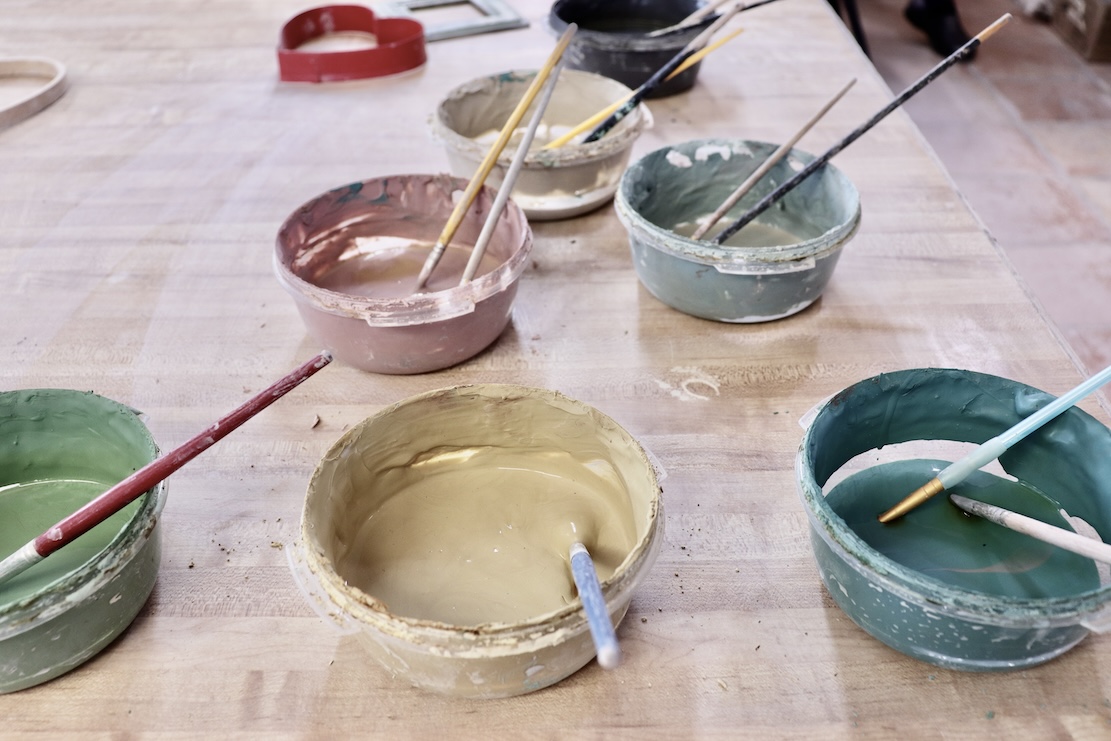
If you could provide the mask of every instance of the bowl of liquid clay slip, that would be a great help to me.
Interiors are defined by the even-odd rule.
[[[581,542],[593,558],[606,608],[614,624],[621,623],[637,586],[655,560],[663,538],[663,514],[659,476],[643,448],[616,422],[593,408],[553,391],[510,385],[486,384],[433,390],[389,406],[346,432],[322,458],[308,485],[295,570],[322,614],[358,635],[364,650],[397,679],[436,693],[473,698],[495,698],[522,694],[555,684],[593,660],[596,650],[568,562],[571,545]]]
[[[279,229],[274,256],[276,278],[294,300],[308,333],[338,360],[364,370],[387,374],[417,374],[443,369],[465,361],[491,345],[508,325],[519,279],[528,263],[533,234],[521,210],[511,201],[506,204],[473,279],[462,284],[460,280],[496,195],[484,186],[475,199],[424,288],[415,290],[419,272],[454,208],[454,198],[466,188],[466,181],[446,175],[404,174],[355,182],[325,193],[299,207]]]

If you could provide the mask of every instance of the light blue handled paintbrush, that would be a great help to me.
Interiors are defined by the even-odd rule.
[[[1014,445],[1044,425],[1111,380],[1111,365],[1006,431],[980,445],[969,454],[940,471],[937,476],[879,516],[879,522],[887,523],[905,514],[937,494],[958,484],[973,472],[993,461]]]

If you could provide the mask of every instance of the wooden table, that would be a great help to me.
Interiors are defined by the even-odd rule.
[[[624,232],[610,206],[578,219],[535,225],[534,263],[523,277],[511,327],[490,351],[452,370],[412,377],[376,376],[338,365],[327,369],[171,478],[160,578],[149,604],[122,638],[78,670],[37,688],[0,697],[0,734],[303,735],[664,737],[685,736],[1107,736],[1111,731],[1111,641],[1097,636],[1040,669],[986,676],[945,671],[890,650],[853,625],[825,594],[813,562],[792,470],[803,414],[827,395],[878,372],[921,366],[961,367],[1016,378],[1058,393],[1080,381],[1079,370],[905,115],[898,111],[836,159],[861,190],[865,219],[820,303],[796,317],[762,325],[730,326],[688,317],[655,301],[635,279]],[[432,43],[421,71],[392,79],[323,86],[279,84],[274,50],[282,22],[310,5],[290,0],[218,3],[39,0],[4,6],[0,45],[8,54],[52,56],[67,64],[71,88],[53,107],[0,133],[0,342],[0,386],[86,388],[142,409],[164,449],[177,445],[317,351],[270,268],[276,227],[299,204],[332,187],[376,175],[444,170],[445,154],[428,134],[427,117],[447,89],[479,75],[540,65],[554,42],[541,0],[512,0],[530,28]],[[620,630],[626,661],[611,674],[593,664],[548,690],[503,701],[461,701],[430,695],[390,678],[306,606],[289,572],[285,547],[296,540],[305,486],[314,464],[343,430],[387,404],[424,390],[469,382],[509,382],[557,389],[613,416],[653,452],[666,471],[667,540]],[[885,103],[891,94],[823,0],[789,0],[742,16],[748,32],[708,59],[692,92],[651,103],[656,127],[638,142],[635,155],[690,137],[731,136],[782,141],[852,75],[859,84],[802,143],[819,152]],[[1107,410],[1091,400],[1081,405],[1107,422]]]

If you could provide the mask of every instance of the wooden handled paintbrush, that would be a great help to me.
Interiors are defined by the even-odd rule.
[[[713,241],[722,244],[791,191],[837,154],[865,133],[949,68],[965,55],[975,49],[1008,22],[1013,17],[1008,12],[970,40],[933,68],[865,122],[761,200],[717,235]]]
[[[323,352],[264,390],[176,449],[158,458],[134,473],[47,530],[0,562],[0,584],[29,568],[90,530],[148,491],[200,454],[331,362],[331,353]]]

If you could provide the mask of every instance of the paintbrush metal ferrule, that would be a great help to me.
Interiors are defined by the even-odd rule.
[[[944,491],[945,487],[939,479],[935,478],[913,492],[893,507],[877,517],[880,522],[885,524],[902,516],[921,505],[934,496]]]

